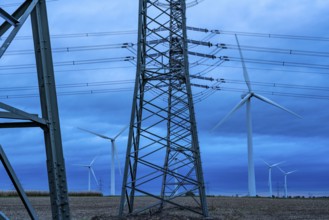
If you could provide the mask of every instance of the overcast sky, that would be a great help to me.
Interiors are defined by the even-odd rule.
[[[190,56],[191,74],[205,73],[206,76],[224,80],[219,91],[207,90],[193,87],[199,136],[206,185],[208,194],[225,195],[247,195],[247,150],[245,106],[214,131],[210,131],[241,99],[247,88],[243,80],[243,73],[234,35],[238,35],[253,90],[280,104],[302,116],[301,120],[279,109],[257,100],[252,100],[253,131],[257,194],[267,196],[267,167],[262,160],[272,163],[286,161],[280,167],[286,171],[299,170],[288,177],[288,190],[291,195],[329,195],[329,143],[327,122],[329,118],[329,76],[328,51],[329,35],[329,2],[325,0],[289,0],[285,1],[263,0],[205,0],[187,11],[187,26],[219,30],[219,34],[188,31],[188,38],[195,40],[203,40],[215,44],[226,44],[227,48],[216,52],[216,47],[190,46],[191,51],[232,58],[217,66],[219,59],[209,60]],[[87,170],[74,164],[87,164],[96,156],[94,168],[97,177],[102,183],[102,189],[105,194],[109,193],[110,175],[110,142],[80,131],[77,127],[86,128],[111,137],[116,135],[129,121],[135,72],[134,61],[124,61],[134,56],[136,47],[120,48],[123,43],[135,44],[137,37],[138,0],[98,0],[59,0],[47,2],[52,43],[63,141],[69,190],[74,191],[87,190],[88,176]],[[28,112],[40,114],[40,109],[32,48],[31,28],[28,20],[0,62],[0,101]],[[34,128],[28,129],[1,129],[0,141],[25,189],[48,190],[42,130]],[[273,169],[273,193],[283,193],[283,176],[278,169]],[[123,166],[128,133],[124,132],[117,140],[119,157]],[[0,191],[13,188],[4,170],[0,165]],[[1,1],[1,7],[11,13],[17,6],[11,1]],[[120,191],[122,178],[117,171],[117,195]],[[214,82],[198,80],[193,83],[214,86]],[[92,188],[97,191],[97,186],[92,181]],[[197,66],[191,65],[197,61],[201,64]]]

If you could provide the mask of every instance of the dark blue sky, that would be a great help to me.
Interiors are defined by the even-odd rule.
[[[239,32],[238,37],[246,60],[246,64],[254,90],[302,116],[300,120],[281,110],[255,99],[252,102],[252,108],[257,194],[267,195],[267,168],[262,159],[271,163],[286,161],[281,166],[285,171],[295,170],[299,171],[288,176],[289,193],[293,195],[329,195],[329,165],[328,112],[329,102],[328,48],[329,38],[328,16],[329,2],[325,0],[291,0],[282,2],[271,0],[241,0],[238,4],[228,0],[206,0],[188,10],[187,21],[189,26],[220,30],[222,34],[214,35],[189,31],[188,35],[190,39],[200,40],[204,39],[215,44],[222,43],[231,45],[231,49],[223,49],[215,55],[240,59],[233,33]],[[87,170],[73,165],[79,163],[88,163],[97,155],[94,168],[97,177],[102,180],[104,193],[109,193],[110,153],[110,143],[81,131],[77,127],[87,128],[106,135],[113,136],[128,123],[130,115],[135,68],[134,64],[126,61],[105,62],[100,59],[117,58],[134,56],[133,52],[123,48],[82,50],[82,46],[106,45],[114,47],[123,43],[135,43],[137,39],[137,15],[138,1],[129,0],[121,1],[108,1],[68,0],[59,0],[48,3],[49,22],[52,38],[57,86],[63,141],[69,190],[87,190]],[[196,104],[196,113],[205,179],[209,194],[247,195],[247,154],[245,108],[239,110],[221,126],[211,133],[211,129],[241,100],[241,95],[247,91],[240,62],[230,59],[205,75],[217,79],[224,79],[225,83],[220,84],[222,90],[215,93],[205,100],[205,91],[198,88],[193,88]],[[34,66],[22,68],[22,65],[35,63],[32,53],[22,54],[22,50],[32,50],[32,45],[30,24],[28,21],[5,55],[0,61],[0,101],[28,112],[40,114],[39,99],[33,95],[37,94],[37,80]],[[1,129],[0,134],[0,141],[23,184],[26,189],[48,190],[42,132],[37,129]],[[273,192],[283,194],[283,176],[278,169],[273,169]],[[123,166],[127,136],[127,131],[117,141],[119,156]],[[207,60],[197,67],[191,66],[191,74],[197,74],[210,66],[214,66],[218,60]],[[0,191],[12,188],[3,168],[0,165]],[[192,46],[191,51],[211,54],[215,48],[197,47]],[[79,51],[62,53],[54,51],[61,48],[74,48]],[[261,48],[267,48],[265,52],[247,50],[246,46]],[[8,12],[16,9],[5,2],[1,3]],[[117,193],[119,193],[121,178],[117,172]],[[274,65],[259,63],[260,60],[276,61]],[[59,63],[68,61],[78,63],[77,65],[63,65]],[[190,56],[190,62],[200,61],[200,58]],[[313,36],[318,38],[312,39],[303,37],[298,39],[294,36]],[[207,81],[195,81],[195,83],[214,85]],[[256,33],[266,34],[272,37],[261,37]],[[97,60],[96,64],[90,64],[91,60]],[[257,63],[247,62],[254,58]],[[284,62],[289,65],[277,65]],[[93,90],[93,94],[85,94]],[[282,49],[280,54],[276,49]],[[97,188],[93,182],[93,189]]]

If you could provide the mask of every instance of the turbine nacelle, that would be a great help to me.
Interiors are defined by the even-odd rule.
[[[251,92],[246,92],[248,93],[244,93],[241,95],[241,99],[244,99],[247,95],[251,95],[250,96],[249,98],[253,96],[253,93]]]

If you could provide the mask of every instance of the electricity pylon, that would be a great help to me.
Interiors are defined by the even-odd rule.
[[[16,35],[29,17],[31,18],[32,29],[38,79],[42,117],[17,109],[4,103],[0,102],[0,118],[8,119],[11,122],[0,123],[0,128],[15,128],[38,127],[42,128],[44,132],[45,145],[46,149],[47,165],[49,188],[53,219],[70,219],[70,214],[67,187],[67,183],[62,145],[56,92],[52,57],[50,39],[47,15],[46,4],[46,0],[25,0],[12,15],[0,8],[0,15],[5,21],[0,27],[0,37],[3,37],[5,33],[9,33],[1,46],[0,51],[0,59],[14,39]]]
[[[208,213],[201,160],[189,73],[186,25],[186,5],[185,0],[168,0],[160,2],[159,0],[139,0],[139,15],[137,69],[128,141],[119,215],[134,214],[146,211],[161,211],[166,203],[171,205],[191,211],[207,217]],[[149,204],[144,206],[134,200],[139,196],[147,196],[150,200]],[[194,203],[188,203],[188,199]]]

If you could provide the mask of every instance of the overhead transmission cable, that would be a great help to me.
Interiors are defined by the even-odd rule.
[[[316,99],[322,99],[329,100],[329,96],[325,95],[305,94],[295,93],[277,92],[268,91],[262,90],[257,90],[259,89],[253,91],[256,91],[254,92],[270,95],[280,96],[291,97],[303,98]],[[221,91],[237,92],[242,93],[246,92],[246,89],[242,89],[225,87],[221,87]]]
[[[115,67],[110,67],[92,68],[81,68],[75,69],[57,70],[54,72],[59,73],[65,73],[76,72],[89,71],[97,71],[102,70],[117,69],[134,68],[136,67],[134,66],[113,66]],[[36,72],[31,71],[29,72],[14,72],[0,73],[0,75],[17,75],[32,74],[36,74]]]
[[[256,47],[257,46],[255,46],[241,46],[241,48],[242,50],[258,52],[277,53],[283,54],[296,55],[312,56],[325,57],[329,57],[329,52],[308,51],[304,50],[282,49],[278,48]],[[234,49],[238,50],[238,46],[237,45],[227,44],[217,44],[213,46],[215,46],[224,49]]]
[[[200,102],[214,93],[214,92],[221,91],[237,92],[241,93],[246,91],[245,89],[233,88],[218,85],[214,86],[208,86],[208,87],[197,85],[199,84],[194,84],[194,86],[203,88],[207,90],[198,93],[194,96],[195,102]],[[129,87],[118,88],[106,89],[81,90],[77,91],[69,91],[63,92],[59,91],[58,94],[60,96],[73,95],[96,94],[104,93],[119,92],[123,92],[132,91],[133,87],[131,86]],[[295,97],[301,98],[320,99],[324,99],[329,100],[329,96],[323,95],[309,94],[281,92],[268,91],[264,90],[260,90],[256,89],[255,92],[272,95],[278,96]],[[4,95],[0,95],[0,99],[10,99],[19,98],[40,97],[37,93],[33,94],[26,94]]]
[[[68,88],[72,88],[91,87],[110,86],[114,85],[131,84],[135,83],[133,79],[129,79],[127,80],[123,80],[109,81],[91,82],[75,83],[57,84],[56,88],[59,89]],[[7,91],[13,91],[38,90],[39,87],[37,86],[16,86],[14,87],[6,87],[0,88],[0,92]]]
[[[329,37],[308,36],[294,35],[277,34],[265,33],[259,33],[245,32],[235,31],[215,30],[211,30],[204,28],[191,27],[187,27],[188,30],[207,33],[212,34],[209,36],[221,34],[232,35],[237,35],[254,37],[275,38],[288,39],[299,40],[322,41],[329,41]],[[137,30],[124,30],[123,31],[119,31],[97,32],[74,33],[64,34],[55,34],[51,35],[51,38],[69,38],[92,37],[98,37],[116,35],[128,35],[137,34]],[[21,40],[32,39],[32,36],[18,36],[14,39],[17,40]],[[5,40],[5,38],[1,38],[0,40]]]
[[[118,49],[122,48],[127,49],[131,48],[135,45],[132,43],[122,43],[118,44],[112,44],[96,45],[82,46],[62,47],[56,48],[52,48],[52,52],[55,53],[75,52],[85,51],[96,50]],[[16,55],[31,54],[35,53],[33,49],[27,49],[25,50],[11,50],[6,52],[5,55]]]
[[[187,29],[188,30],[194,31],[207,33],[210,32],[215,34],[232,35],[248,36],[255,37],[274,38],[288,39],[299,40],[319,41],[329,41],[329,38],[327,37],[308,36],[294,35],[279,34],[263,33],[242,32],[238,31],[234,31],[216,30],[211,30],[204,28],[192,27],[188,26]]]
[[[318,69],[329,69],[329,65],[315,64],[311,63],[291,62],[287,61],[267,60],[258,59],[254,59],[248,58],[250,59],[245,59],[245,60],[246,63],[250,63],[263,64],[280,66],[295,67],[300,67]],[[205,54],[196,52],[188,51],[189,55],[197,56],[202,57],[206,57],[212,59],[219,59],[225,61],[236,61],[241,62],[241,58],[226,56],[214,56],[209,54]]]
[[[135,30],[127,30],[125,31],[118,31],[100,32],[95,32],[77,33],[59,34],[55,34],[51,35],[52,40],[53,39],[70,38],[79,38],[98,37],[110,36],[123,35],[133,35],[137,34],[137,31]],[[15,40],[27,40],[32,39],[32,36],[17,36],[16,35]],[[0,39],[1,40],[5,40],[6,38],[4,37]]]
[[[294,70],[278,69],[268,68],[252,67],[248,67],[248,69],[259,70],[261,70],[265,72],[271,71],[285,73],[296,73],[313,74],[323,74],[328,75],[329,73],[329,72],[322,72],[308,71]],[[226,65],[220,65],[221,68],[230,68],[241,69],[241,67]],[[209,64],[201,63],[198,65],[203,66],[205,66],[217,68],[220,66],[215,66],[215,64]]]
[[[80,60],[65,61],[59,62],[54,62],[54,66],[70,66],[90,64],[110,63],[111,62],[120,62],[131,61],[135,59],[135,57],[129,56],[125,57],[121,57],[105,58],[98,59]],[[23,69],[31,68],[35,68],[35,64],[21,64],[19,65],[6,65],[0,66],[0,70]]]
[[[100,89],[88,90],[74,91],[60,92],[62,91],[57,92],[58,97],[59,96],[78,95],[98,94],[106,93],[119,92],[126,92],[131,91],[134,89],[131,87],[126,87],[128,88],[123,88],[105,89]],[[0,99],[9,99],[24,98],[28,98],[39,97],[39,94],[37,93],[26,94],[8,95],[0,95]]]

